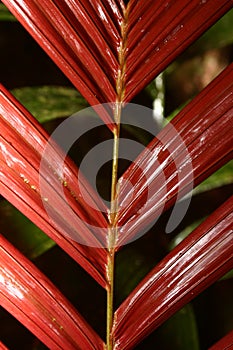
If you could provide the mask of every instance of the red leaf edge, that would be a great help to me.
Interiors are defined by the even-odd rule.
[[[212,346],[208,349],[211,350],[231,350],[233,347],[233,330],[232,330],[225,336]]]
[[[10,350],[3,344],[0,340],[0,349],[3,350]]]
[[[183,306],[222,276],[233,267],[233,239],[232,235],[233,205],[233,196],[228,200],[210,216],[169,254],[151,271],[119,307],[115,313],[114,329],[113,332],[115,339],[115,350],[119,349],[124,350],[132,348]]]

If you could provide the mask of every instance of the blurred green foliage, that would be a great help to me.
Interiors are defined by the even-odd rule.
[[[0,202],[0,221],[1,233],[13,244],[26,256],[30,259],[34,259],[53,247],[56,244],[36,226],[8,202],[2,199]]]
[[[0,3],[0,21],[16,21],[15,17],[12,15],[4,4]]]
[[[24,87],[11,90],[14,95],[33,115],[40,123],[44,123],[55,119],[62,118],[69,116],[75,113],[88,106],[88,104],[76,89],[70,87],[56,86],[42,86],[36,87]]]

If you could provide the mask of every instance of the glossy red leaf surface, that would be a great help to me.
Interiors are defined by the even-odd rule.
[[[233,1],[211,0],[206,1],[194,0],[190,1],[182,0],[176,1],[150,0],[142,2],[135,0],[131,0],[128,5],[128,22],[127,45],[126,72],[125,93],[124,100],[129,101],[171,62],[219,18],[232,7]]]
[[[233,347],[233,330],[226,335],[226,336],[221,339],[215,344],[208,349],[210,350],[223,350],[221,349],[227,350],[231,350]]]
[[[233,150],[232,140],[233,122],[233,109],[232,105],[233,89],[233,63],[223,72],[173,119],[172,123],[167,125],[157,137],[150,143],[148,147],[128,169],[119,181],[120,186],[118,202],[119,206],[118,223],[120,227],[118,239],[118,246],[133,238],[147,225],[174,203],[185,194],[191,190],[193,185],[197,185],[218,168],[232,158]],[[129,182],[134,186],[128,186]]]
[[[0,349],[3,350],[8,350],[8,349],[0,340]]]
[[[120,25],[122,21],[122,10],[120,4],[116,4],[110,0],[104,2],[100,1],[75,1],[68,0],[64,1],[30,0],[19,1],[6,1],[5,4],[25,27],[28,31],[49,55],[91,105],[112,101],[116,101],[116,92],[115,88],[118,71],[118,48],[120,44]],[[103,110],[102,117],[111,129],[113,120],[105,110]]]
[[[0,305],[10,312],[46,345],[51,349],[104,349],[103,342],[90,326],[86,322],[82,317],[48,279],[28,260],[13,247],[5,238],[0,235],[0,248],[1,252],[0,257]]]
[[[194,0],[142,1],[131,0],[126,7],[122,0],[54,0],[3,0],[7,6],[83,95],[91,105],[113,101],[128,102],[204,31],[233,6],[232,0]],[[2,194],[52,238],[104,287],[110,289],[106,281],[108,257],[105,231],[108,225],[105,208],[83,177],[81,183],[82,189],[93,205],[94,209],[83,201],[76,183],[78,171],[70,161],[66,160],[63,174],[56,172],[62,156],[54,144],[54,151],[46,160],[49,168],[42,173],[48,195],[41,196],[38,172],[42,153],[49,138],[32,116],[1,86],[0,103],[1,151],[0,160],[0,189]],[[164,210],[169,208],[192,188],[192,182],[196,185],[232,157],[232,64],[175,118],[170,127],[166,127],[126,172],[120,180],[119,211],[116,222],[120,228],[117,243],[118,247],[132,239]],[[130,349],[177,310],[228,270],[232,265],[232,201],[228,201],[157,266],[117,310],[114,325],[115,349]],[[25,315],[11,300],[11,291],[7,288],[3,300],[4,306],[52,348],[57,338],[51,339],[51,335],[30,322],[32,303],[26,304]],[[79,348],[80,344],[73,344],[71,339],[63,339],[62,312],[54,317],[48,304],[48,314],[41,313],[48,328],[56,319],[56,325],[52,325],[52,331],[62,335],[62,341],[72,342],[62,344],[61,348]],[[76,313],[73,319],[78,318],[82,325],[80,331],[83,341],[82,348],[103,348],[103,344]],[[19,274],[21,266],[14,254],[11,258],[16,269],[11,272],[9,263],[6,277],[15,283],[21,292],[30,287]],[[112,112],[104,109],[100,115],[112,132],[115,126]],[[67,203],[56,190],[56,182],[62,183]],[[46,298],[51,288],[47,281],[40,285]],[[87,244],[98,246],[94,249],[78,243],[70,237],[81,239]],[[53,221],[43,206],[47,203],[53,213]],[[129,192],[126,181],[134,185]],[[102,229],[90,228],[89,223]],[[72,208],[72,216],[68,210],[68,206]],[[34,283],[39,283],[37,274]],[[71,322],[71,333],[75,330]],[[6,258],[8,250],[4,248]],[[33,274],[29,267],[31,279]]]
[[[207,219],[169,254],[157,265],[120,306],[115,314],[114,334],[115,338],[115,349],[131,349],[140,341],[189,301],[232,268],[233,264],[233,196],[228,200]]]
[[[102,228],[107,227],[107,222],[101,211],[103,206],[83,177],[83,191],[95,206],[102,205],[98,211],[87,205],[80,194],[80,189],[77,184],[77,169],[68,159],[65,163],[61,180],[60,176],[55,172],[60,161],[61,151],[55,149],[48,157],[48,172],[43,176],[47,185],[46,198],[42,198],[40,192],[39,173],[41,157],[49,137],[36,121],[2,86],[0,92],[0,117],[1,133],[0,138],[1,142],[0,165],[1,176],[0,181],[0,193],[55,241],[99,282],[102,286],[106,286],[106,274],[107,252],[103,247],[104,236],[101,237]],[[64,189],[66,197],[62,198],[58,193],[56,181],[65,183]],[[45,204],[50,205],[54,214],[52,219],[45,209]],[[100,228],[97,233],[90,230],[90,222]],[[77,244],[81,241],[88,245]],[[100,248],[91,248],[93,246]]]
[[[97,0],[93,1],[81,0],[74,1],[68,0],[59,1],[33,0],[3,0],[5,4],[72,82],[92,106],[99,103],[122,101],[129,101],[173,60],[180,53],[227,11],[232,7],[233,2],[228,0],[210,0],[206,1],[194,0],[188,2],[184,0],[176,1],[170,0],[165,2],[161,0],[157,1],[150,0],[143,3],[133,0],[125,7],[123,1],[108,0],[104,1]],[[113,122],[113,117],[105,111],[101,115],[104,121],[109,123]],[[108,124],[111,130],[114,125]]]

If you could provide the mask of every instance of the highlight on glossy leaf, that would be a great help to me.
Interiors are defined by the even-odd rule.
[[[8,349],[0,340],[0,349],[3,350],[8,350]]]
[[[120,306],[115,314],[114,331],[115,345],[115,349],[131,349],[169,317],[211,284],[222,276],[233,267],[232,235],[233,203],[233,196],[228,200],[184,240],[153,269],[129,296]]]
[[[90,231],[85,225],[85,221],[82,222],[82,226],[75,227],[72,218],[66,217],[66,206],[70,205],[77,217],[86,217],[101,226],[107,226],[107,222],[101,211],[96,211],[83,205],[76,182],[77,170],[73,163],[67,160],[64,167],[64,172],[62,179],[60,174],[56,173],[56,164],[60,162],[61,152],[57,147],[53,153],[48,166],[56,175],[56,181],[65,182],[66,200],[58,196],[53,184],[48,177],[48,197],[56,198],[53,208],[57,218],[57,222],[52,222],[48,216],[44,208],[44,202],[48,198],[41,198],[39,182],[39,170],[42,153],[47,143],[49,137],[33,117],[18,102],[7,90],[1,87],[0,96],[0,102],[1,148],[0,160],[1,178],[1,194],[21,211],[56,242],[99,282],[102,286],[106,286],[106,273],[105,269],[107,258],[107,252],[102,246],[100,238],[96,237],[95,233]],[[90,242],[94,241],[96,246],[100,248],[95,250],[89,247],[78,244],[67,233],[71,231],[75,235],[83,235],[84,239]],[[91,200],[96,204],[102,205],[83,177],[83,190]]]
[[[14,3],[6,1],[5,4],[25,27],[34,38],[38,42],[91,105],[117,100],[116,95],[115,87],[118,71],[118,48],[120,44],[120,24],[122,20],[121,9],[116,6],[113,7],[110,0],[107,6],[100,1],[82,3],[82,1],[75,3],[72,1],[53,2],[41,1],[15,1]],[[101,115],[113,131],[113,120],[106,110],[102,110]],[[114,25],[111,16],[117,19],[117,26]],[[111,46],[108,40],[111,39]],[[85,45],[88,41],[89,45]]]
[[[213,0],[205,1],[193,0],[188,3],[184,0],[178,2],[166,1],[148,1],[143,4],[136,1],[130,1],[126,7],[122,1],[113,2],[109,0],[104,3],[98,0],[94,1],[81,1],[75,2],[68,0],[52,2],[33,0],[14,1],[4,0],[5,4],[55,62],[59,67],[91,105],[109,102],[129,101],[173,60],[180,53],[225,13],[232,7],[231,1]],[[102,117],[114,131],[113,121],[110,115],[103,110]]]
[[[11,313],[46,345],[50,348],[77,349],[77,348],[88,349],[104,349],[103,342],[95,332],[86,322],[83,318],[47,278],[28,260],[20,253],[0,234],[0,248],[1,252],[0,257],[0,303],[5,309]]]
[[[192,187],[192,181],[196,185],[202,181],[232,158],[232,132],[233,124],[232,113],[233,65],[231,64],[205,89],[172,120],[148,146],[149,153],[146,148],[126,171],[119,181],[118,203],[119,207],[118,220],[119,231],[118,242],[119,246],[132,239],[159,216],[161,212],[175,204],[177,200],[189,192]],[[181,202],[180,207],[172,220],[176,220],[180,211],[184,210]],[[125,205],[132,198],[130,205]],[[129,188],[128,183],[134,185]]]

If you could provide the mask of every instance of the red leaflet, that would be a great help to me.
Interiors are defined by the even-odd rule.
[[[158,136],[150,143],[148,147],[128,169],[119,181],[120,185],[118,204],[119,203],[118,225],[120,226],[118,241],[119,246],[131,239],[153,220],[160,215],[162,211],[174,204],[180,198],[192,189],[192,183],[196,185],[225,163],[232,158],[232,144],[233,116],[232,101],[233,77],[233,65],[230,65],[226,70],[175,117],[171,124],[166,126]],[[127,183],[133,184],[129,190]]]
[[[8,350],[8,349],[0,340],[0,349],[3,350]]]
[[[220,340],[210,348],[208,349],[211,350],[223,350],[221,349],[230,350],[233,348],[233,329],[232,331],[228,333],[225,337]]]
[[[88,349],[92,350],[99,349],[104,349],[104,343],[94,331],[74,308],[47,278],[28,260],[13,247],[5,238],[0,235],[0,299],[0,304],[11,313],[33,333],[46,345],[51,349],[59,348],[66,349]]]
[[[184,305],[233,267],[233,251],[232,247],[233,239],[232,233],[233,207],[233,196],[217,210],[182,242],[154,268],[121,305],[115,313],[114,333],[115,337],[115,349],[120,349],[122,350],[131,349],[146,336],[156,328]]]
[[[126,89],[124,100],[128,102],[173,60],[218,19],[233,6],[232,0],[214,0],[204,1],[196,0],[188,1],[184,0],[174,1],[170,0],[166,1],[161,0],[157,1],[149,0],[143,2],[135,0],[131,0],[128,6],[128,18],[127,51],[126,66],[127,66],[125,83]]]
[[[63,173],[57,174],[62,152],[56,147],[47,156],[48,167],[39,173],[42,154],[49,137],[33,117],[1,86],[0,95],[0,123],[1,127],[0,144],[1,149],[0,158],[0,167],[1,175],[0,182],[1,194],[5,197],[54,240],[98,281],[102,286],[106,287],[106,272],[107,252],[103,247],[106,237],[107,221],[101,211],[105,208],[86,181],[82,178],[83,182],[77,183],[77,169],[68,159],[64,164]],[[43,178],[46,197],[41,194],[41,184],[39,174]],[[58,191],[58,185],[63,187],[63,197]],[[50,217],[45,209],[45,205],[50,208]],[[88,203],[82,198],[83,193],[88,199]],[[77,242],[85,244],[88,246],[78,244]]]
[[[91,105],[122,100],[128,102],[175,58],[180,53],[227,11],[232,7],[232,1],[226,0],[211,0],[207,1],[193,0],[188,2],[184,0],[176,1],[147,1],[143,3],[132,0],[125,9],[123,1],[103,0],[89,1],[79,0],[75,2],[70,0],[57,1],[37,0],[3,0],[6,5],[60,68]],[[107,123],[113,123],[113,117],[103,108],[100,116]],[[107,124],[110,129],[114,129],[114,124]]]
[[[5,0],[5,4],[26,28],[29,32],[55,62],[59,67],[91,105],[109,102],[116,102],[116,91],[115,89],[118,70],[117,50],[120,42],[120,31],[121,13],[117,6],[112,6],[112,1],[106,1],[105,5],[100,1],[89,2],[80,0],[75,2],[70,0],[62,1],[33,0],[13,1]],[[108,123],[109,128],[113,131],[113,119],[103,107],[101,115],[104,121]]]

